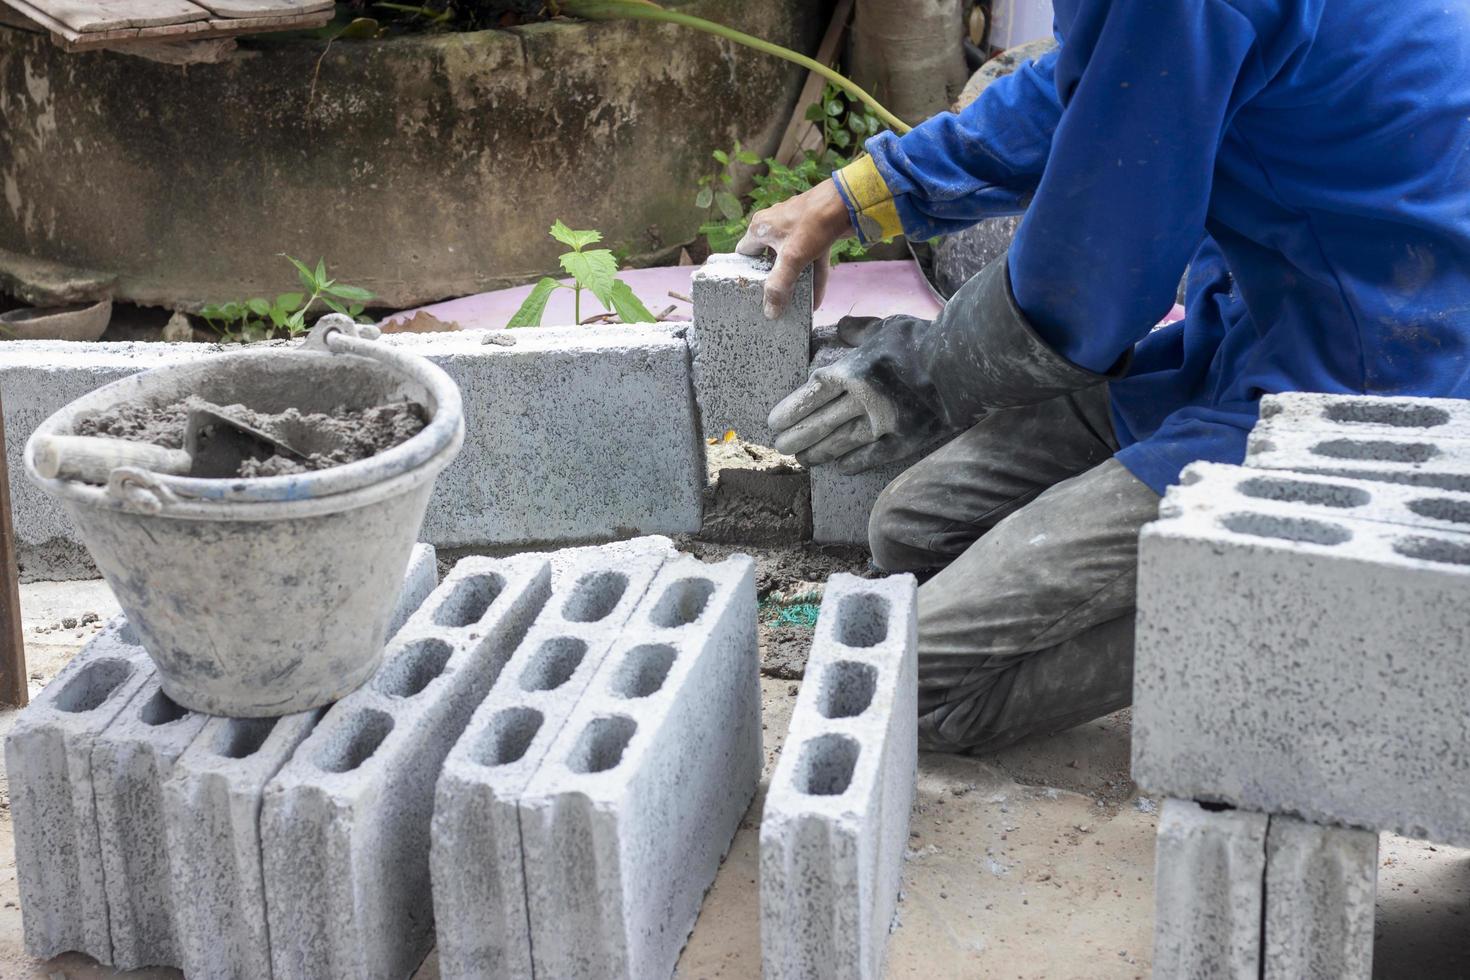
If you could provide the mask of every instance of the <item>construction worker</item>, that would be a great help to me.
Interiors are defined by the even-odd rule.
[[[928,749],[983,751],[1100,716],[1130,703],[1137,538],[1165,490],[1194,459],[1241,463],[1261,394],[1290,390],[1470,398],[1470,3],[1422,0],[1056,0],[1057,49],[994,83],[962,113],[935,116],[901,138],[886,132],[867,141],[868,154],[813,190],[755,215],[740,251],[778,253],[765,295],[768,316],[784,307],[798,272],[815,261],[821,280],[829,246],[841,236],[932,238],[1000,214],[1026,212],[1010,250],[960,288],[933,322],[905,316],[843,322],[840,332],[856,349],[773,408],[776,448],[851,473],[937,447],[885,488],[869,521],[874,562],[888,571],[936,572],[919,589],[920,736]],[[1188,268],[1185,320],[1155,330]]]

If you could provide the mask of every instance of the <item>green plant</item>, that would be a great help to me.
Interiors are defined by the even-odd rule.
[[[307,331],[306,317],[319,302],[328,311],[344,314],[357,319],[361,318],[365,303],[375,296],[366,289],[337,282],[329,277],[323,260],[319,260],[314,269],[293,257],[282,254],[297,270],[298,278],[306,291],[279,294],[272,300],[257,298],[204,306],[199,315],[226,341],[241,343],[281,336],[295,337]]]
[[[756,154],[743,150],[737,141],[732,151],[715,150],[711,155],[720,166],[718,171],[700,178],[694,206],[709,211],[709,217],[700,227],[712,252],[732,252],[747,229],[750,215],[812,188],[855,159],[846,152],[852,147],[861,152],[862,141],[882,129],[882,122],[866,106],[836,86],[828,84],[821,99],[807,108],[805,117],[819,127],[823,138],[822,150],[807,149],[800,160],[789,166],[769,157],[762,161]],[[766,170],[754,174],[744,201],[734,195],[733,163],[757,165],[763,162]],[[865,258],[866,248],[854,238],[843,238],[833,246],[829,256],[830,263]]]
[[[610,312],[615,314],[625,323],[657,321],[624,280],[616,278],[620,263],[611,250],[587,248],[603,240],[601,233],[594,230],[571,230],[559,218],[548,231],[552,238],[571,248],[559,257],[561,266],[573,280],[570,286],[550,277],[542,277],[507,324],[508,328],[540,326],[550,294],[560,287],[574,289],[574,316],[578,324],[582,322],[580,303],[583,291],[587,290]]]

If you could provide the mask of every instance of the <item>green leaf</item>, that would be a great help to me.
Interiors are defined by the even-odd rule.
[[[832,142],[837,146],[845,149],[851,144],[852,140],[851,135],[845,130],[838,130],[832,134]]]
[[[289,314],[285,308],[279,307],[273,307],[270,312],[269,316],[274,327],[283,329],[287,325]]]
[[[329,309],[336,313],[347,315],[347,310],[342,304],[328,297],[324,296],[320,299]]]
[[[589,245],[594,244],[602,240],[602,236],[600,232],[593,230],[574,230],[567,227],[559,218],[551,227],[550,234],[556,240],[578,251]]]
[[[624,323],[647,322],[656,322],[656,318],[637,297],[629,285],[621,279],[614,279],[610,305]]]
[[[562,284],[549,277],[543,277],[537,283],[524,301],[506,325],[509,329],[539,326],[543,317],[547,303],[552,292]]]
[[[354,40],[373,39],[379,37],[382,32],[381,26],[375,18],[365,17],[356,17],[336,35],[341,39]]]
[[[721,213],[729,220],[739,220],[743,215],[743,209],[739,201],[731,192],[721,191],[715,195],[716,203]]]
[[[304,329],[304,323],[305,309],[297,311],[288,318],[287,323],[287,329],[294,334]]]
[[[841,115],[845,111],[845,106],[842,100],[834,98],[827,101],[825,105],[825,110],[828,116],[836,117]]]
[[[819,122],[823,120],[826,114],[822,103],[818,103],[814,102],[808,106],[804,113],[804,120],[811,122]]]
[[[323,258],[319,258],[315,272],[315,282],[319,284],[325,284],[327,280],[327,273]]]
[[[695,201],[695,207],[698,209],[706,209],[711,206],[713,198],[713,192],[711,186],[703,186],[697,194]]]
[[[352,301],[361,301],[365,302],[374,298],[375,294],[363,288],[334,282],[330,287],[325,288],[325,292],[342,299]]]
[[[736,154],[736,159],[740,162],[747,165],[757,165],[761,162],[760,158],[756,153],[749,151],[741,151]]]
[[[283,257],[287,258],[296,268],[301,277],[309,284],[313,281],[312,273],[309,267],[299,260],[289,255],[282,253]]]
[[[202,307],[199,312],[201,317],[208,319],[220,319],[223,315],[220,306],[216,304],[210,304]]]
[[[610,308],[612,286],[618,263],[609,249],[596,249],[586,251],[566,253],[560,257],[561,266],[583,287],[589,289],[605,308]]]
[[[277,296],[275,300],[275,305],[284,310],[292,310],[301,305],[305,297],[303,293],[295,292],[291,293],[284,293]]]
[[[270,309],[270,305],[268,301],[262,298],[253,298],[246,301],[247,308],[253,313],[259,316],[264,316],[268,315]]]
[[[351,317],[355,319],[363,313],[364,307],[359,304],[353,304],[348,306],[347,314]]]
[[[712,154],[713,158],[722,165],[729,165],[729,155],[724,151],[719,149],[715,149]]]

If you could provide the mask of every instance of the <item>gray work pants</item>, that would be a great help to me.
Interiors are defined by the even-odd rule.
[[[870,519],[870,541],[876,565],[887,571],[938,572],[919,589],[919,728],[923,748],[948,751],[990,751],[1029,735],[1054,733],[1125,706],[1131,702],[1137,543],[1140,526],[1156,517],[1160,497],[1111,457],[1116,448],[1105,385],[1031,406],[995,412],[900,475],[882,492]]]

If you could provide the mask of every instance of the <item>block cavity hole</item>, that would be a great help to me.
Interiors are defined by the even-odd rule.
[[[676,656],[674,647],[663,644],[645,644],[633,648],[625,654],[611,682],[613,692],[621,697],[631,699],[650,696],[660,690],[666,680]]]
[[[1464,501],[1445,498],[1420,498],[1408,502],[1406,506],[1414,513],[1422,517],[1440,521],[1464,524],[1470,524],[1470,504]]]
[[[278,719],[272,718],[232,718],[223,726],[216,743],[216,753],[224,758],[233,759],[245,759],[259,751],[273,730]]]
[[[139,713],[139,718],[144,724],[155,727],[168,724],[184,717],[190,713],[188,709],[176,703],[160,689],[144,703]]]
[[[554,690],[568,681],[583,661],[587,651],[587,644],[578,638],[562,636],[544,641],[520,675],[520,687],[527,692]]]
[[[1394,551],[1407,557],[1430,562],[1466,566],[1470,566],[1470,545],[1441,539],[1424,537],[1409,537],[1394,542],[1393,547]]]
[[[459,628],[477,623],[486,613],[506,587],[506,580],[496,573],[483,573],[466,577],[458,582],[433,614],[433,622],[441,627]]]
[[[823,673],[818,706],[821,714],[830,719],[854,717],[862,714],[871,703],[876,687],[877,671],[872,665],[852,661],[839,661],[829,665]]]
[[[1417,464],[1427,462],[1440,455],[1439,449],[1430,443],[1414,442],[1400,443],[1381,440],[1337,439],[1315,443],[1310,450],[1316,455],[1339,459]]]
[[[60,711],[70,713],[80,713],[92,710],[103,704],[117,688],[129,678],[133,670],[132,664],[120,659],[102,659],[88,665],[67,683],[58,696],[54,706]]]
[[[1438,407],[1422,405],[1404,405],[1354,400],[1345,400],[1329,404],[1325,411],[1326,416],[1334,422],[1350,424],[1373,424],[1397,427],[1430,428],[1447,424],[1450,420],[1449,413]]]
[[[837,611],[838,617],[837,640],[844,645],[855,648],[868,648],[882,643],[887,637],[889,604],[887,599],[878,594],[864,592],[846,595],[842,598]]]
[[[593,719],[580,735],[567,761],[568,767],[575,773],[598,773],[610,770],[619,764],[626,748],[637,729],[637,724],[633,719],[623,716],[606,716]]]
[[[354,770],[370,759],[395,726],[392,717],[381,711],[370,709],[363,709],[342,723],[318,752],[315,761],[318,767],[329,773],[344,773]]]
[[[803,748],[796,775],[797,789],[807,795],[828,796],[841,795],[849,788],[860,750],[859,744],[851,737],[835,734],[824,734],[809,741]]]
[[[619,603],[628,586],[628,578],[621,573],[610,571],[602,571],[585,575],[580,579],[563,607],[563,617],[570,622],[597,622],[607,617]]]
[[[1242,481],[1237,488],[1242,494],[1258,499],[1298,503],[1344,509],[1365,506],[1371,502],[1371,495],[1362,488],[1335,484],[1317,483],[1272,477],[1257,477]]]
[[[421,692],[436,678],[442,674],[454,650],[446,641],[431,638],[417,641],[401,651],[380,669],[374,682],[375,689],[390,697],[406,698],[414,696]]]
[[[1240,534],[1328,546],[1341,544],[1352,539],[1352,533],[1342,526],[1312,519],[1274,515],[1238,513],[1229,515],[1221,519],[1221,524],[1229,530]]]
[[[518,761],[523,757],[542,726],[544,718],[541,712],[528,707],[518,706],[500,710],[491,719],[474,746],[472,752],[472,759],[479,764],[488,767],[507,765]]]
[[[686,578],[675,582],[668,587],[658,601],[650,615],[651,621],[657,626],[665,628],[679,627],[693,623],[701,616],[715,590],[714,581],[702,578]]]

